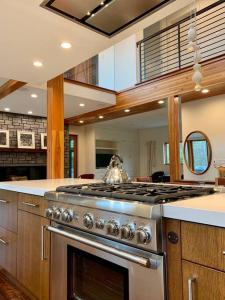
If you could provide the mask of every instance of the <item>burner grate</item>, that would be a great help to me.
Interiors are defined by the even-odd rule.
[[[135,201],[146,202],[154,204],[169,202],[192,197],[200,195],[209,194],[214,192],[213,188],[205,187],[177,186],[179,185],[172,186],[166,185],[140,184],[138,183],[130,183],[114,185],[109,185],[102,183],[103,184],[76,185],[64,186],[57,188],[57,192],[63,192],[75,194],[85,195],[92,196],[105,197],[117,199],[131,200]]]

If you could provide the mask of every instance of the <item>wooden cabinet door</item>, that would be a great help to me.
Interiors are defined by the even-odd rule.
[[[224,253],[225,249],[225,229],[212,226],[186,222],[182,222],[181,224],[182,254],[182,258],[189,261],[212,268],[223,271],[225,271],[225,257]]]
[[[225,300],[225,273],[212,269],[192,263],[190,262],[184,261],[182,262],[183,270],[183,299],[186,300]],[[192,284],[188,283],[192,278]],[[192,297],[190,296],[192,291]]]
[[[5,229],[16,233],[17,231],[17,200],[18,194],[15,192],[8,191],[4,190],[0,190],[0,226]]]
[[[1,267],[7,271],[16,278],[16,260],[17,236],[16,234],[12,232],[0,227],[0,267]]]
[[[42,260],[42,243],[41,239],[42,235],[42,226],[50,224],[48,220],[42,217],[24,211],[18,210],[18,237],[17,274],[17,278],[22,285],[32,294],[39,300],[49,300],[49,264],[50,242],[50,238],[48,233],[46,233],[45,240],[45,257],[48,259]]]

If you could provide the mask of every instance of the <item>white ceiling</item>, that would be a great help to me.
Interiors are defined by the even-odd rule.
[[[8,96],[0,100],[0,111],[4,111],[4,108],[10,108],[10,112],[15,113],[23,114],[27,114],[29,110],[32,111],[33,115],[40,116],[47,116],[47,94],[45,89],[35,88],[31,86],[26,85]],[[113,104],[104,102],[78,96],[73,96],[66,93],[64,98],[65,104],[65,118],[72,117],[84,113],[106,107]],[[37,94],[39,98],[31,98],[30,95],[33,94]],[[86,107],[80,107],[79,104],[84,103]]]
[[[162,108],[156,110],[129,116],[99,123],[98,123],[93,127],[101,128],[122,129],[135,130],[149,128],[160,127],[167,126],[168,123],[167,118],[167,110],[166,108]]]
[[[103,36],[80,25],[74,23],[58,15],[52,13],[40,7],[42,0],[1,0],[0,5],[0,77],[14,79],[34,84],[41,84],[75,66],[89,58],[97,54],[101,51],[131,35],[177,11],[192,2],[194,0],[176,0],[164,8],[160,10],[124,31],[111,39]],[[68,41],[72,43],[73,47],[69,50],[64,50],[60,47],[61,41]],[[41,68],[35,68],[32,64],[34,60],[40,60],[45,65]]]

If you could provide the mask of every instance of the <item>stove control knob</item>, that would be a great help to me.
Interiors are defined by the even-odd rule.
[[[61,210],[58,208],[56,208],[53,213],[53,218],[59,220],[61,216]]]
[[[94,224],[94,219],[92,214],[88,213],[86,213],[83,217],[83,223],[85,227],[89,229],[93,228]]]
[[[131,224],[122,225],[121,230],[121,237],[122,239],[131,240],[134,238],[135,234],[135,225],[131,223]]]
[[[106,222],[102,219],[98,219],[97,221],[96,219],[95,226],[97,229],[104,229],[105,223]]]
[[[137,229],[137,233],[138,243],[142,244],[146,244],[150,243],[152,236],[151,237],[151,232],[150,228],[146,227],[140,227]]]
[[[115,220],[110,220],[107,224],[107,233],[110,235],[115,236],[119,235],[120,225],[119,227],[119,222]]]
[[[52,218],[53,217],[54,209],[52,208],[48,208],[47,210],[46,208],[45,215],[47,218]]]
[[[74,211],[70,210],[65,209],[62,213],[62,221],[68,223],[72,222],[73,218],[73,212]]]

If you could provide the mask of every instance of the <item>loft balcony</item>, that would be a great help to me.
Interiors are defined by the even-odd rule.
[[[150,80],[182,70],[193,65],[193,54],[187,51],[188,40],[187,39],[187,32],[190,22],[194,20],[194,15],[190,16],[189,12],[189,16],[182,19],[177,22],[142,39],[136,42],[134,36],[132,36],[121,43],[104,51],[98,55],[71,69],[64,74],[65,78],[74,81],[80,81],[89,84],[118,91],[125,89]],[[201,50],[202,62],[213,59],[225,54],[225,0],[220,0],[198,11],[196,16],[197,38]]]

